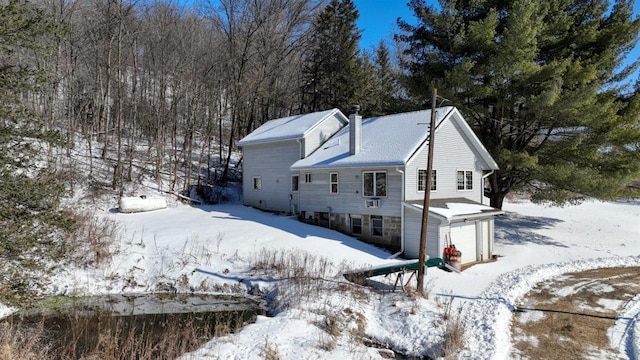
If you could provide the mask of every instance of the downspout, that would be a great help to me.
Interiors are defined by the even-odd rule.
[[[481,189],[480,198],[480,204],[484,204],[484,194],[485,180],[491,175],[495,172],[495,170],[491,170],[490,172],[482,176],[482,181],[481,185],[482,185]]]
[[[298,141],[299,147],[299,159],[303,159],[302,146],[302,142],[300,138],[296,139],[297,143]]]
[[[302,214],[301,209],[301,191],[300,172],[298,169],[298,194],[297,199],[298,207],[297,209],[299,214]],[[300,150],[299,151],[299,159],[303,159],[302,147],[302,143],[301,139],[296,139],[299,145]],[[306,213],[305,216],[303,217],[306,217]]]
[[[404,212],[404,208],[403,203],[405,200],[405,182],[404,175],[405,175],[404,171],[397,167],[395,170],[401,174],[401,202],[400,206],[401,214],[401,247],[400,251],[390,256],[390,258],[395,258],[402,254],[404,251],[405,240],[404,233],[405,225]]]

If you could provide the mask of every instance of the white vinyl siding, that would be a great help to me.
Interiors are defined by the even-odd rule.
[[[337,172],[333,172],[329,174],[330,179],[329,182],[329,190],[330,194],[338,194],[339,192],[339,176]]]
[[[479,203],[483,197],[481,182],[483,173],[482,168],[486,165],[471,144],[460,131],[454,122],[448,121],[440,125],[436,134],[434,148],[433,169],[437,169],[437,191],[431,192],[431,199],[456,198],[465,198]],[[427,169],[428,151],[428,143],[425,143],[409,160],[404,168],[405,178],[405,199],[409,201],[414,200],[420,200],[424,198],[424,192],[418,191],[418,169]],[[457,190],[457,170],[471,170],[473,174],[473,185],[472,190],[461,191]]]
[[[392,169],[383,169],[386,174],[386,197],[379,197],[379,208],[366,207],[366,201],[374,197],[363,197],[363,172],[369,171],[361,168],[351,169],[344,168],[339,170],[339,196],[328,196],[330,172],[338,172],[333,169],[319,170],[313,170],[313,184],[300,183],[300,211],[327,212],[330,206],[332,213],[392,216],[399,217],[401,210],[401,203],[402,178],[401,174]]]
[[[422,213],[423,212],[413,209],[404,208],[404,225],[403,229],[405,242],[405,257],[410,259],[419,257],[419,247],[421,231]],[[426,254],[431,258],[438,257],[442,257],[442,249],[440,235],[440,222],[435,218],[430,216],[428,221],[426,250]]]
[[[303,152],[301,159],[307,157],[317,149],[334,134],[346,125],[346,123],[344,123],[335,116],[334,116],[327,119],[309,132],[305,137]]]
[[[283,141],[275,143],[248,145],[243,148],[243,205],[252,206],[267,210],[290,211],[292,203],[298,204],[298,192],[292,192],[292,175],[297,174],[290,171],[290,166],[299,158],[300,144],[295,141]],[[254,177],[261,177],[261,191],[254,190]],[[294,199],[289,200],[292,194]]]

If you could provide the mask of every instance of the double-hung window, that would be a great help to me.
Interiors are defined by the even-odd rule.
[[[331,172],[329,177],[330,177],[329,181],[330,185],[330,194],[338,194],[339,192],[339,176],[337,172]]]
[[[262,188],[262,183],[261,178],[260,176],[256,176],[254,177],[253,178],[253,189],[256,190],[261,190]]]
[[[424,192],[426,188],[427,176],[427,170],[425,169],[419,169],[418,172],[418,191],[420,192]],[[436,191],[437,187],[437,175],[436,170],[432,170],[431,177],[431,191]]]
[[[460,190],[472,190],[473,188],[473,172],[471,171],[457,171],[457,189]]]
[[[293,192],[297,192],[299,187],[299,175],[292,175],[291,178],[291,191]]]
[[[363,172],[363,197],[385,197],[387,194],[387,176],[386,172],[380,172],[371,171],[367,172]]]

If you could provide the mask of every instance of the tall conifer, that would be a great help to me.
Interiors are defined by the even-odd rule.
[[[403,32],[398,38],[407,45],[404,67],[408,74],[408,88],[413,97],[427,99],[432,86],[436,86],[442,96],[460,108],[501,168],[490,177],[490,188],[487,192],[493,206],[500,208],[504,198],[510,191],[525,189],[532,192],[534,200],[548,200],[561,204],[589,197],[608,199],[620,196],[625,184],[638,175],[640,168],[640,153],[637,147],[640,131],[637,93],[630,93],[620,84],[626,81],[637,63],[624,67],[624,57],[636,43],[640,26],[639,20],[633,16],[633,1],[580,0],[520,1],[484,0],[442,0],[439,7],[427,6],[423,0],[412,0],[409,4],[418,18],[416,26],[400,21]]]
[[[305,55],[304,63],[302,93],[303,112],[311,112],[336,107],[348,113],[353,105],[361,101],[359,94],[367,93],[361,87],[364,74],[363,67],[364,61],[360,58],[359,41],[361,36],[356,24],[359,14],[352,0],[332,0],[317,17],[313,25],[309,48]]]

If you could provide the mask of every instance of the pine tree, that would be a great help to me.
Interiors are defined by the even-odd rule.
[[[626,88],[620,84],[627,79],[634,66],[622,67],[624,57],[636,42],[640,25],[639,19],[632,17],[633,1],[619,0],[612,4],[605,0],[555,0],[542,2],[531,0],[514,1],[484,0],[440,1],[441,8],[430,7],[420,0],[412,0],[409,4],[420,21],[415,26],[399,21],[403,33],[398,38],[407,43],[405,69],[409,75],[407,85],[411,94],[418,99],[427,99],[433,85],[441,95],[460,108],[501,168],[490,177],[490,188],[487,192],[492,206],[501,208],[504,197],[513,190],[529,190],[535,200],[547,200],[560,204],[579,201],[587,197],[610,199],[621,195],[626,183],[640,172],[640,153],[637,146],[640,133],[637,92],[625,95]]]
[[[53,131],[48,131],[41,120],[22,102],[22,96],[26,94],[36,98],[47,80],[47,73],[34,65],[31,61],[33,54],[40,54],[47,49],[47,44],[59,29],[51,22],[47,14],[24,1],[11,1],[0,5],[0,162],[3,166],[0,170],[0,274],[0,293],[4,295],[19,295],[30,290],[43,280],[27,275],[34,271],[42,271],[52,260],[63,256],[65,252],[64,241],[59,241],[62,235],[74,227],[71,219],[59,210],[59,204],[64,188],[55,172],[42,162],[43,157],[35,157],[51,146],[63,143],[60,135]]]
[[[398,79],[399,75],[397,71],[392,64],[391,59],[391,54],[389,49],[383,41],[380,41],[378,45],[374,50],[373,64],[375,73],[375,91],[372,98],[374,101],[371,112],[372,115],[385,115],[401,111],[398,105],[399,101],[398,97],[399,93]]]
[[[302,94],[303,112],[311,112],[336,107],[343,111],[350,112],[352,106],[364,100],[360,94],[367,93],[362,88],[364,73],[363,69],[364,61],[360,58],[359,43],[361,36],[356,24],[359,14],[352,0],[332,0],[317,17],[313,25],[309,48],[306,53],[304,62]]]

